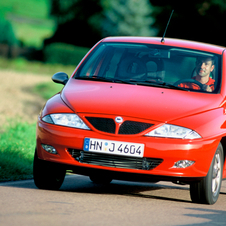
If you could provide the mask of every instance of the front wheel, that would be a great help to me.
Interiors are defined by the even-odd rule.
[[[223,156],[223,148],[221,144],[222,143],[220,143],[216,151],[213,159],[208,173],[206,177],[201,181],[190,185],[190,194],[192,202],[198,203],[209,204],[214,204],[217,200],[219,196],[222,181],[223,163],[224,161]]]
[[[37,155],[37,151],[35,151],[33,166],[33,172],[34,182],[37,187],[41,189],[56,190],[58,190],[61,186],[63,182],[65,177],[66,171],[63,167],[58,164],[51,162],[49,162],[39,159]]]

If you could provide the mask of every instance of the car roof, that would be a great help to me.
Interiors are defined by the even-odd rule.
[[[222,54],[222,53],[225,49],[225,47],[215,45],[211,44],[204,43],[193,41],[183,40],[179,39],[167,38],[164,39],[164,42],[161,42],[162,38],[158,37],[133,37],[129,36],[127,37],[108,37],[102,40],[102,42],[126,42],[137,43],[154,44],[170,46],[177,47],[192,49],[194,49],[202,51],[206,51],[217,54]]]

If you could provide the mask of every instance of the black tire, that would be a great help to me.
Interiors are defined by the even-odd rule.
[[[38,158],[36,150],[35,152],[33,166],[33,172],[34,182],[36,186],[40,189],[54,190],[58,190],[61,186],[63,182],[65,177],[66,171],[63,167],[58,164],[42,160]]]
[[[224,161],[223,148],[221,144],[222,143],[220,143],[216,151],[213,159],[208,173],[206,177],[201,181],[196,183],[192,183],[190,186],[190,195],[192,202],[196,203],[209,204],[215,204],[218,199],[220,192],[222,180],[223,165]]]
[[[94,183],[99,184],[107,184],[111,183],[112,179],[110,176],[103,174],[105,175],[101,175],[93,174],[89,176],[90,180]]]

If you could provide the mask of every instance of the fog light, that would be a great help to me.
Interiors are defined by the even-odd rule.
[[[194,164],[195,161],[185,160],[181,160],[177,162],[176,162],[173,167],[174,168],[185,168],[190,166]]]
[[[41,144],[44,150],[48,152],[49,153],[53,154],[57,154],[57,152],[55,148],[49,145],[43,144]]]

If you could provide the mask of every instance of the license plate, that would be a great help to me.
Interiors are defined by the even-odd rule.
[[[111,154],[127,156],[139,157],[143,157],[144,149],[144,144],[134,143],[127,142],[123,142],[107,140],[97,139],[90,138],[86,138],[85,137],[83,150],[86,151],[96,152],[101,153]]]

